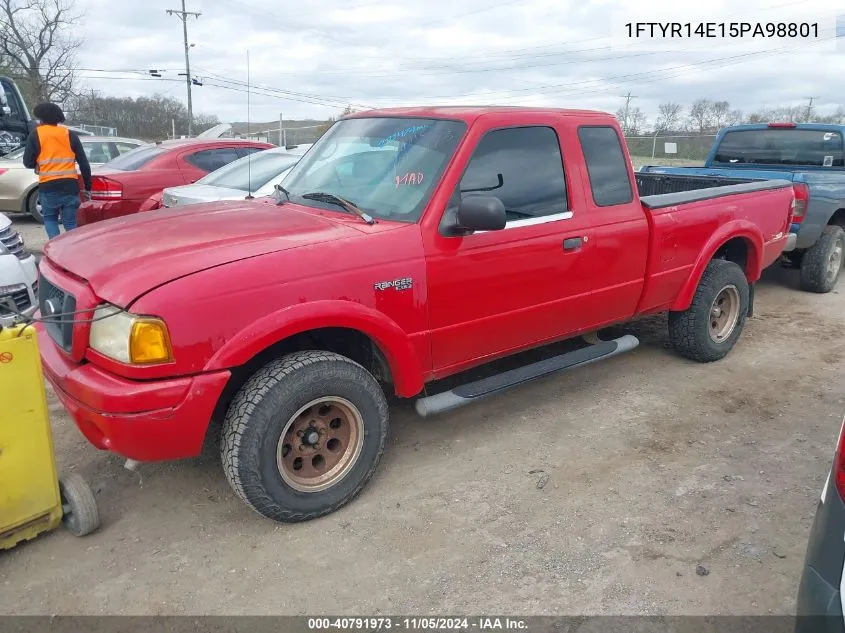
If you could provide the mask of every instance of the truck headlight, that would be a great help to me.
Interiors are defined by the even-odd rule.
[[[91,348],[112,359],[129,364],[150,364],[172,361],[172,350],[168,331],[164,322],[156,317],[137,316],[110,305],[102,305],[95,310],[89,336],[89,344]]]

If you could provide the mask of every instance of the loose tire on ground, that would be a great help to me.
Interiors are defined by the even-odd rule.
[[[335,511],[353,499],[371,478],[383,453],[388,427],[388,405],[381,387],[366,369],[346,357],[323,351],[296,352],[271,362],[256,372],[235,395],[224,420],[221,438],[221,456],[225,475],[237,495],[258,513],[279,522],[295,522],[309,520]]]
[[[841,226],[831,225],[825,228],[820,238],[804,255],[800,271],[800,286],[802,290],[818,293],[828,293],[834,288],[843,268],[843,258],[845,258],[845,232]]]
[[[26,212],[40,224],[44,224],[43,216],[39,207],[39,194],[37,188],[28,194],[26,202]]]
[[[749,302],[749,286],[743,270],[735,263],[723,260],[713,260],[707,266],[696,290],[691,306],[684,312],[669,312],[669,334],[673,348],[682,356],[700,362],[711,362],[721,359],[729,353],[740,336],[747,317]]]
[[[62,522],[66,529],[72,534],[79,537],[89,534],[98,528],[100,522],[97,504],[92,490],[80,475],[73,473],[60,478],[59,485],[62,504],[64,509]]]

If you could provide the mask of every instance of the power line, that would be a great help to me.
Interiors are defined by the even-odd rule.
[[[188,40],[187,22],[189,15],[198,19],[201,14],[197,12],[190,12],[186,10],[186,0],[181,0],[182,11],[170,9],[166,10],[167,15],[177,15],[181,20],[183,24],[184,51],[185,57],[185,71],[187,91],[188,125],[188,137],[192,136],[193,119],[192,96],[192,81],[191,77],[189,53],[190,46]]]
[[[597,79],[514,89],[497,93],[483,93],[483,96],[502,94],[498,101],[511,101],[525,98],[514,93],[534,93],[543,96],[555,94],[563,97],[573,95],[607,93],[607,88],[591,89],[590,83],[604,82],[612,85],[636,82],[640,84],[654,83],[700,71],[704,69],[713,69],[731,66],[755,59],[762,55],[776,55],[791,51],[797,48],[805,49],[807,45],[803,44],[766,51],[759,51],[711,59],[692,66],[688,64],[656,70],[630,73]],[[354,100],[346,97],[319,95],[297,92],[266,86],[252,87],[259,95],[330,107],[342,107],[346,105],[359,105],[369,108],[373,106],[354,102]],[[206,85],[241,92],[247,91],[245,82],[209,73],[215,83],[206,80]],[[466,97],[478,97],[479,93],[468,93],[460,95],[449,95],[429,96],[428,99],[450,99]],[[835,36],[817,41],[816,44],[836,39]],[[660,75],[673,70],[680,72]],[[384,97],[376,100],[385,101]]]
[[[576,53],[588,53],[602,51],[613,51],[612,47],[604,46],[550,52],[537,54],[513,55],[509,60],[492,60],[506,65],[490,65],[491,59],[484,59],[473,61],[462,57],[459,65],[456,61],[448,64],[426,65],[418,65],[413,73],[414,77],[443,75],[472,74],[495,72],[522,72],[533,68],[561,66],[660,55],[665,55],[664,51],[654,51],[627,53],[599,57],[570,59],[562,61],[556,60],[543,63],[525,63],[517,65],[506,63],[517,59],[528,58],[533,59],[547,57],[570,56]],[[388,67],[374,68],[369,65],[364,67],[353,67],[325,69],[321,68],[304,70],[297,72],[275,72],[274,76],[301,77],[305,75],[313,76],[318,75],[347,76],[351,74],[363,78],[395,78],[399,70],[391,71]],[[712,50],[712,45],[685,48],[684,53],[705,52]],[[407,75],[409,67],[403,64],[402,71]],[[527,89],[537,88],[535,83]],[[526,85],[526,81],[521,81],[521,85]]]
[[[256,11],[254,7],[245,4],[236,0],[227,0],[228,4],[234,4],[240,7],[244,12],[261,18],[265,22],[272,22],[286,28],[292,27],[317,32],[329,39],[358,48],[373,46],[371,45],[358,43],[343,39],[332,33],[328,33],[317,26],[313,26],[292,20],[287,16],[283,19],[277,18],[270,13]],[[476,59],[482,62],[492,56],[509,56],[516,52],[538,50],[556,47],[562,44],[555,43],[544,45],[501,50],[474,56],[461,56],[461,65]],[[450,61],[448,57],[414,57],[392,53],[383,53],[379,55],[367,55],[356,53],[357,58],[410,61],[419,62],[439,62]],[[790,2],[781,3],[756,9],[752,12],[742,11],[726,15],[725,19],[732,17],[742,16],[785,7],[804,4],[811,0],[794,0]],[[487,11],[511,4],[517,4],[514,0],[448,17],[431,23],[414,24],[414,28],[424,27],[475,13]],[[567,45],[589,42],[610,40],[612,36],[606,35],[571,41]],[[348,74],[349,70],[337,69],[326,73],[335,73]],[[611,47],[601,47],[606,51]],[[562,51],[563,54],[572,51]]]
[[[613,84],[622,84],[634,81],[646,83],[656,74],[677,69],[682,72],[655,78],[656,81],[681,76],[707,68],[717,68],[734,65],[751,59],[755,59],[762,55],[777,55],[798,49],[805,50],[810,46],[834,40],[836,36],[821,39],[811,44],[802,43],[791,47],[746,53],[707,60],[696,64],[685,64],[656,70],[625,74],[596,79],[592,79],[561,84],[552,84],[523,88],[517,88],[491,94],[503,94],[533,92],[543,94],[546,89],[558,89],[548,91],[544,94],[557,94],[564,93],[570,95],[591,94],[597,92],[607,92],[607,88],[596,91],[585,91],[579,88],[570,89],[574,86],[580,86],[602,82]],[[455,98],[456,95],[440,95],[429,98]],[[476,93],[456,96],[478,96]],[[724,64],[719,62],[729,62]]]

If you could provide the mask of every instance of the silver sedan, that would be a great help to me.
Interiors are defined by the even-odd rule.
[[[162,206],[173,207],[214,201],[243,199],[250,194],[254,197],[268,196],[273,194],[275,185],[281,182],[289,170],[296,164],[311,145],[297,145],[292,148],[273,148],[252,154],[231,163],[209,174],[193,184],[168,188],[162,192]]]

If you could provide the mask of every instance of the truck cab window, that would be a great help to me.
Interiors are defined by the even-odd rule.
[[[594,127],[579,127],[578,133],[586,163],[594,202],[600,207],[631,203],[634,198],[626,160],[617,132],[611,126],[596,126]]]
[[[472,195],[488,195],[498,197],[505,205],[508,222],[559,214],[567,212],[567,193],[560,145],[555,131],[548,127],[522,127],[491,131],[481,139],[468,165],[460,184],[461,197]]]

